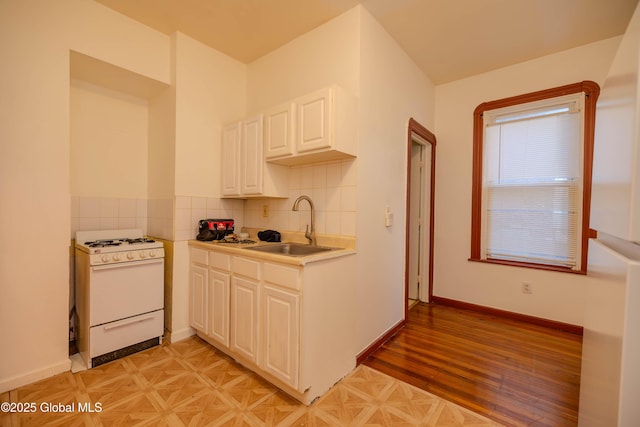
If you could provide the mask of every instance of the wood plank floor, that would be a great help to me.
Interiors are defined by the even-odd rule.
[[[410,309],[407,325],[395,336],[362,363],[506,425],[544,427],[577,426],[580,379],[582,336],[481,313],[439,305],[421,303]]]

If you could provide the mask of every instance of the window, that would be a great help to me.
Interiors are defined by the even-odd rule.
[[[589,216],[595,107],[600,88],[595,82],[586,81],[579,83],[481,104],[474,111],[474,145],[471,260],[581,273],[586,273],[587,242],[589,237]]]

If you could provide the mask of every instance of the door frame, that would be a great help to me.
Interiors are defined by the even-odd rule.
[[[411,168],[413,135],[417,135],[428,142],[431,148],[430,181],[429,198],[430,202],[429,213],[429,235],[428,248],[429,246],[427,277],[428,277],[428,297],[431,302],[433,293],[433,264],[434,242],[434,213],[435,191],[436,141],[435,135],[414,119],[410,118],[408,123],[407,140],[407,167],[406,210],[405,233],[405,266],[404,319],[406,320],[408,316],[409,271],[410,261],[410,220],[411,184]]]

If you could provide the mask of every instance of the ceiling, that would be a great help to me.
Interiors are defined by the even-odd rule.
[[[623,34],[639,0],[95,0],[106,6],[166,34],[179,31],[244,63],[249,63],[361,3],[379,22],[435,84],[441,84],[611,37]]]

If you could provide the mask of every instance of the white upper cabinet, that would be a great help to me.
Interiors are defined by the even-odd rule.
[[[264,136],[265,158],[270,159],[281,157],[291,156],[294,152],[295,112],[295,104],[290,102],[271,108],[264,113]]]
[[[281,198],[288,197],[288,166],[323,161],[357,157],[357,99],[336,84],[266,110],[262,113],[228,125],[223,128],[222,142],[221,169],[222,196],[229,198],[270,197]]]
[[[240,178],[240,165],[241,131],[242,122],[237,122],[223,128],[221,152],[221,170],[222,194],[228,196],[239,196],[241,193]]]
[[[266,140],[267,161],[287,165],[292,165],[354,157],[357,155],[357,99],[336,84],[295,99],[289,104],[285,114],[283,105],[272,110],[273,117],[277,117],[278,123],[275,127],[276,131],[270,131],[274,136]],[[285,120],[290,120],[292,127],[283,128]],[[286,137],[293,136],[293,141]],[[271,147],[278,148],[272,151]]]
[[[241,165],[240,169],[241,173],[242,193],[248,195],[255,195],[262,194],[263,190],[263,166],[264,162],[263,155],[263,138],[262,115],[259,115],[246,119],[242,122],[241,151]]]
[[[288,169],[279,165],[265,164],[263,149],[264,145],[263,130],[263,115],[259,114],[238,122],[228,125],[223,128],[221,152],[221,173],[222,193],[223,197],[246,198],[251,197],[287,197],[288,187]]]
[[[327,88],[302,97],[297,100],[298,112],[296,147],[298,153],[330,148],[332,144],[331,133],[333,129],[332,123],[333,119],[332,114],[334,95],[334,88]]]
[[[626,240],[640,242],[640,100],[639,95],[640,9],[637,9],[621,42],[598,99],[596,115],[591,211],[591,227]]]

